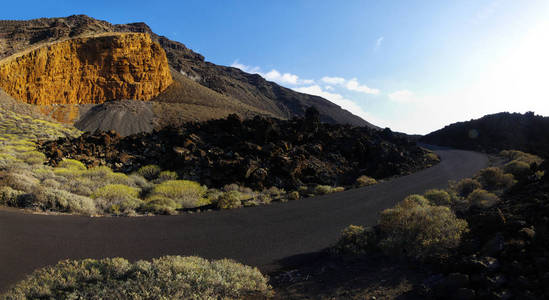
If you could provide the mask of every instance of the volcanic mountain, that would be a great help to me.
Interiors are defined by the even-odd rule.
[[[204,57],[180,43],[156,34],[144,23],[115,25],[83,15],[75,15],[64,18],[46,18],[24,21],[0,21],[0,88],[12,97],[20,101],[40,105],[43,112],[61,121],[73,123],[85,130],[104,129],[117,129],[122,136],[168,125],[179,125],[188,121],[201,121],[224,117],[234,112],[242,117],[265,116],[287,119],[304,116],[306,108],[313,106],[320,112],[321,121],[358,126],[376,127],[324,98],[296,92],[266,80],[257,74],[249,74],[237,68],[221,66],[205,61]],[[116,105],[111,100],[139,100]],[[137,126],[118,126],[129,122],[139,122]]]

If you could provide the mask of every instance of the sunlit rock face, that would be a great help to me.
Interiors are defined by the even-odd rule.
[[[43,46],[20,53],[0,61],[0,87],[14,98],[28,103],[41,105],[102,103],[109,100],[125,99],[138,100],[149,100],[162,92],[173,82],[165,52],[158,43],[152,41],[149,34],[133,33],[109,34],[71,39]]]

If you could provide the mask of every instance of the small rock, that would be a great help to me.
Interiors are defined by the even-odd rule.
[[[459,288],[455,293],[453,298],[457,300],[471,300],[476,298],[476,293],[473,289],[467,288]]]
[[[490,256],[493,257],[498,255],[504,248],[504,238],[502,234],[498,232],[494,237],[484,244],[484,245],[481,250],[482,254],[486,256]]]
[[[529,228],[527,227],[522,228],[519,232],[523,237],[530,240],[534,239],[536,233],[535,233],[533,226]]]

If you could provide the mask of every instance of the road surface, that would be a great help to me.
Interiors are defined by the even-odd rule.
[[[488,158],[482,154],[463,150],[440,149],[436,151],[443,159],[440,164],[413,174],[368,187],[350,190],[344,192],[284,203],[276,203],[258,207],[171,216],[137,217],[110,217],[94,218],[78,216],[29,214],[15,209],[0,208],[0,293],[37,268],[53,264],[62,259],[121,257],[131,260],[155,258],[165,255],[197,255],[207,258],[231,258],[243,263],[259,267],[263,271],[275,270],[282,259],[322,250],[336,241],[342,229],[350,224],[365,225],[374,225],[381,210],[391,207],[408,195],[414,193],[420,193],[430,188],[445,187],[448,181],[469,177],[488,164]]]

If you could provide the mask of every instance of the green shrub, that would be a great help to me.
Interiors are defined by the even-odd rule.
[[[470,194],[467,199],[472,206],[482,208],[488,208],[493,206],[499,202],[500,200],[498,196],[485,190],[479,189],[477,189]]]
[[[19,201],[18,200],[19,197],[24,194],[24,192],[12,189],[11,187],[7,186],[3,186],[1,187],[0,188],[0,204],[14,207],[18,206]]]
[[[242,206],[241,200],[241,196],[240,192],[236,191],[231,191],[223,193],[218,200],[217,205],[219,209],[230,209],[237,208]]]
[[[148,165],[141,167],[137,172],[138,174],[142,176],[148,180],[152,180],[157,178],[161,171],[161,169],[159,166],[155,165]]]
[[[516,150],[504,150],[500,152],[500,155],[511,161],[513,160],[517,160],[525,163],[529,165],[533,163],[541,164],[544,160],[538,156]]]
[[[288,194],[288,199],[291,200],[298,200],[300,199],[300,195],[298,191],[293,191]]]
[[[67,178],[73,178],[78,177],[84,172],[82,171],[77,169],[71,168],[55,168],[53,171],[53,173],[57,176],[61,176]]]
[[[370,246],[369,243],[372,235],[369,236],[370,231],[367,231],[363,226],[350,225],[343,230],[337,243],[332,249],[335,254],[344,256],[349,255],[354,256],[366,254]]]
[[[58,167],[62,168],[78,170],[83,171],[87,169],[85,165],[81,162],[77,160],[71,159],[63,159],[60,163],[59,161]]]
[[[460,181],[456,184],[455,189],[459,196],[463,197],[467,197],[470,193],[477,189],[481,188],[482,186],[480,182],[474,179],[469,178],[465,178]]]
[[[511,174],[516,178],[525,178],[532,173],[530,167],[530,165],[522,161],[516,160],[514,160],[504,165],[504,172],[507,173]]]
[[[429,200],[432,205],[442,206],[446,206],[450,207],[452,205],[452,201],[451,197],[449,193],[443,190],[433,189],[431,189],[424,193],[424,197]]]
[[[203,186],[196,182],[185,180],[169,180],[159,184],[154,187],[152,191],[152,195],[156,195],[166,197],[172,199],[182,207],[187,208],[191,208],[200,206],[208,204],[204,197],[207,190],[207,188]]]
[[[19,154],[18,157],[27,163],[32,165],[35,164],[43,164],[46,160],[46,156],[42,153],[38,151],[30,151]]]
[[[110,184],[97,189],[92,195],[92,198],[103,198],[109,200],[115,201],[122,200],[130,198],[137,198],[139,195],[139,189],[119,184]]]
[[[141,208],[142,211],[157,214],[166,214],[171,215],[176,214],[176,210],[179,208],[177,204],[174,200],[165,197],[159,196],[154,196],[147,198]]]
[[[37,188],[33,191],[34,201],[33,205],[42,209],[43,210],[49,210],[74,213],[88,215],[93,215],[97,213],[97,209],[93,200],[89,198],[73,194],[67,191],[49,188],[44,188]]]
[[[176,172],[170,171],[161,171],[158,176],[158,180],[162,182],[164,181],[173,180],[177,180],[178,178],[178,176]]]
[[[198,257],[165,256],[151,261],[139,261],[131,263],[121,258],[109,258],[98,260],[91,259],[77,260],[64,260],[55,265],[36,270],[24,280],[18,283],[2,297],[8,299],[161,299],[240,299],[251,296],[264,298],[272,296],[272,291],[267,279],[255,268],[243,265],[227,259],[209,261]]]
[[[361,187],[373,185],[377,183],[377,181],[373,178],[369,177],[365,175],[362,175],[356,179],[356,184]]]
[[[139,194],[139,189],[119,184],[110,184],[97,189],[91,196],[92,198],[96,199],[98,198],[106,200],[106,202],[102,204],[104,210],[110,213],[117,214],[129,214],[133,213],[136,209],[142,205],[143,201],[137,198]]]
[[[40,181],[33,177],[29,174],[22,174],[9,172],[9,173],[0,174],[0,186],[8,186],[14,189],[26,192],[30,192],[34,187],[40,184]]]
[[[514,179],[512,174],[505,174],[500,168],[494,167],[491,167],[483,169],[479,172],[478,178],[484,189],[493,190],[506,189],[510,187],[514,184]]]
[[[457,247],[460,241],[462,234],[468,230],[467,222],[457,218],[453,212],[447,207],[430,205],[426,199],[417,195],[413,195],[408,197],[398,204],[393,208],[384,210],[381,214],[379,223],[379,227],[383,237],[378,245],[387,253],[407,256],[422,260],[435,256],[441,256],[446,255],[449,249]]]

